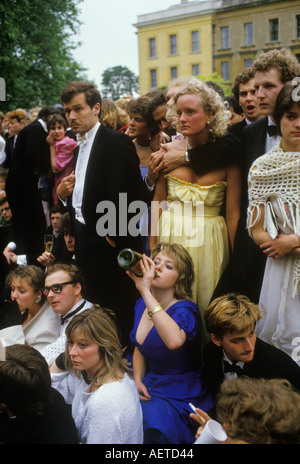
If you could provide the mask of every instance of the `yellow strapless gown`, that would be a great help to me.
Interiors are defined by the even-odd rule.
[[[196,278],[193,288],[194,299],[199,309],[201,316],[207,307],[218,282],[229,261],[229,243],[228,232],[225,218],[219,214],[224,200],[227,184],[223,180],[212,185],[204,186],[187,182],[167,174],[166,178],[168,188],[167,209],[162,212],[158,226],[158,241],[164,241],[168,243],[177,243],[183,245],[189,252],[193,260]]]

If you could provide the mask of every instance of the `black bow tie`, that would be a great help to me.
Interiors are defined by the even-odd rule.
[[[65,321],[72,317],[80,311],[84,306],[86,302],[84,301],[80,306],[70,313],[65,316],[60,316],[61,321],[61,325],[63,325]]]
[[[275,125],[268,125],[267,127],[267,131],[270,137],[271,136],[275,136],[280,135],[279,127]]]
[[[224,373],[232,372],[237,374],[238,376],[243,374],[243,368],[242,368],[234,363],[232,364],[231,364],[226,361],[224,361]]]

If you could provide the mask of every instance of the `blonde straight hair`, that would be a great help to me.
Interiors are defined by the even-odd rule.
[[[172,244],[161,242],[156,244],[152,251],[151,255],[151,259],[154,260],[158,253],[163,252],[173,259],[175,267],[179,274],[178,278],[175,285],[175,290],[174,294],[175,298],[180,299],[193,300],[192,285],[195,279],[194,267],[192,259],[190,255],[186,249],[182,245],[176,244]]]
[[[103,308],[98,305],[93,305],[93,307],[82,312],[73,317],[66,329],[66,335],[67,339],[65,355],[65,363],[68,371],[74,373],[79,377],[83,377],[88,384],[93,380],[97,388],[110,379],[117,380],[121,380],[126,372],[131,376],[131,372],[126,361],[123,357],[123,351],[119,337],[119,332],[116,321],[115,314],[109,308]],[[82,336],[90,340],[98,345],[101,362],[101,366],[92,380],[90,379],[85,371],[81,372],[74,370],[68,350],[68,346],[71,341]]]

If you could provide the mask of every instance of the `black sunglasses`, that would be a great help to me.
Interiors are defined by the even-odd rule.
[[[62,289],[64,285],[73,284],[75,283],[72,281],[68,281],[70,282],[60,283],[56,284],[49,287],[44,287],[43,289],[43,293],[46,297],[49,294],[50,290],[54,293],[57,294],[61,293]]]

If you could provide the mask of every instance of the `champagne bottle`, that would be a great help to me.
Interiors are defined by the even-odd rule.
[[[135,274],[136,276],[141,277],[143,276],[140,266],[140,260],[142,259],[143,255],[140,253],[128,248],[121,250],[117,258],[119,266],[126,270],[129,270]],[[155,276],[159,275],[158,274],[157,270],[155,270]]]
[[[142,254],[139,253],[129,248],[124,248],[126,249],[121,250],[117,258],[119,266],[126,270],[129,270],[135,274],[139,277],[142,277],[142,274],[139,263],[142,258]]]

